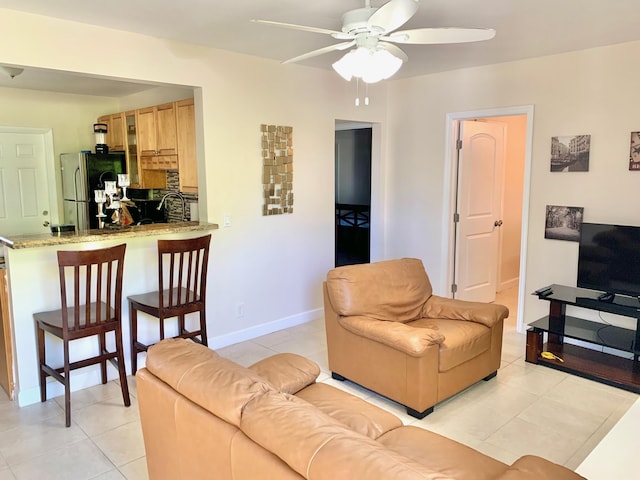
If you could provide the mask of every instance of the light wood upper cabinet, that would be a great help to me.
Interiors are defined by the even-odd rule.
[[[170,103],[161,105],[155,107],[156,131],[156,150],[158,155],[174,155],[178,154],[177,139],[177,128],[175,103]]]
[[[175,102],[177,126],[178,164],[180,184],[180,191],[187,192],[197,192],[198,186],[196,149],[195,120],[195,111],[193,98]]]
[[[109,148],[109,151],[125,151],[125,120],[124,113],[119,113],[117,114],[105,115],[98,118],[96,123],[102,123],[107,125],[106,143]]]
[[[126,151],[125,114],[123,113],[110,115],[110,124],[107,136],[109,140],[108,146],[110,151]]]
[[[156,130],[155,113],[154,106],[142,109],[136,110],[136,119],[137,139],[138,151],[140,156],[152,156],[156,155]]]
[[[128,170],[132,186],[140,186],[144,188],[166,188],[166,170],[179,170],[180,191],[197,193],[197,168],[194,105],[193,98],[140,109],[133,111],[99,117],[98,122],[108,124],[107,144],[111,150],[127,151]]]

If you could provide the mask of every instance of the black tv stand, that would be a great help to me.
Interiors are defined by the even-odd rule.
[[[537,294],[538,298],[550,302],[549,314],[529,324],[527,332],[526,361],[564,371],[640,394],[640,302],[638,298],[619,295],[612,295],[605,300],[600,299],[602,292],[554,284],[550,286],[553,292],[547,295]],[[622,315],[636,319],[636,329],[634,330],[566,315],[566,305]],[[565,337],[600,346],[631,353],[633,358],[626,358],[566,343]],[[544,351],[550,352],[563,360],[542,357]]]
[[[613,293],[606,292],[601,294],[597,297],[598,300],[604,302],[611,303],[613,302],[615,298],[615,294]]]

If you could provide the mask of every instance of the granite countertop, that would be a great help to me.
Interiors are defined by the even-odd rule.
[[[116,239],[147,236],[195,231],[206,231],[218,229],[218,225],[204,222],[172,222],[130,226],[116,229],[116,228],[95,229],[75,232],[48,233],[38,234],[0,236],[0,244],[13,249],[19,249],[88,242]]]

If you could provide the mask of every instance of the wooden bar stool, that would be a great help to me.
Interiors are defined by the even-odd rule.
[[[82,251],[57,251],[61,300],[61,309],[33,314],[37,329],[38,354],[41,402],[46,402],[46,379],[49,375],[63,384],[65,391],[65,408],[66,426],[70,427],[70,371],[76,369],[100,363],[101,367],[101,379],[103,384],[107,383],[106,364],[107,359],[118,369],[123,399],[126,407],[131,406],[126,376],[123,349],[121,317],[122,307],[122,282],[124,258],[126,245],[122,244],[111,248]],[[69,346],[71,341],[92,336],[98,336],[99,354],[88,359],[70,362],[70,350]],[[45,350],[45,331],[63,340],[64,367],[54,368],[47,364]],[[113,331],[115,338],[115,351],[109,352],[106,347],[106,333]]]
[[[138,353],[146,351],[152,344],[144,344],[138,341],[138,332],[137,315],[140,311],[159,319],[160,340],[165,339],[165,319],[178,318],[178,337],[187,338],[207,346],[206,318],[206,281],[209,249],[211,234],[198,238],[178,240],[158,240],[158,255],[159,287],[157,291],[128,296],[131,340],[131,356],[132,374],[136,374]],[[185,325],[185,314],[199,312],[199,330],[187,331]]]

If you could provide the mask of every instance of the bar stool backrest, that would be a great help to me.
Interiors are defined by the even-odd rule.
[[[206,283],[209,249],[211,234],[199,238],[175,240],[158,240],[159,296],[159,305],[160,309],[180,307],[191,304],[198,303],[204,304],[206,297]]]
[[[83,251],[57,251],[58,259],[62,311],[63,321],[63,332],[73,332],[85,329],[98,328],[102,325],[109,322],[120,321],[121,317],[122,283],[124,259],[126,244],[122,244],[111,248]]]

